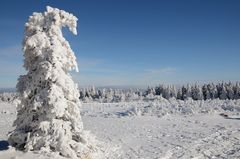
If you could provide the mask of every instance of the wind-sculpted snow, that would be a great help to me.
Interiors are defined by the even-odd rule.
[[[102,103],[104,104],[96,103],[86,103],[84,108],[82,112],[82,115],[100,116],[104,117],[108,117],[115,116],[119,117],[142,116],[151,116],[162,117],[169,114],[178,115],[183,115],[206,114],[210,114],[219,113],[217,114],[223,113],[236,114],[240,113],[240,100],[209,100],[205,101],[203,100],[199,101],[195,101],[191,99],[185,100],[186,101],[173,99],[167,100],[163,98],[161,100],[152,102],[133,102],[111,103]]]
[[[220,159],[240,159],[240,119],[239,110],[240,100],[231,101],[227,100],[226,101],[218,100],[201,101],[197,102],[192,100],[184,101],[162,99],[161,101],[153,102],[95,103],[84,103],[82,107],[82,118],[85,129],[94,132],[98,139],[104,142],[109,150],[106,154],[106,159],[135,159],[139,158],[148,159],[188,159],[192,158],[199,159],[213,158]],[[10,124],[16,117],[16,108],[13,104],[0,103],[0,112],[2,112],[0,116],[0,137],[3,142],[7,139],[8,132],[14,129]],[[35,154],[31,152],[23,153],[16,151],[10,147],[8,148],[2,145],[2,149],[7,149],[0,151],[0,158],[9,159],[15,158],[22,159],[27,159],[31,158],[40,159],[67,159],[53,153],[50,154],[42,153]],[[227,118],[220,116],[220,112],[229,115]],[[191,110],[191,113],[186,113],[186,109]]]

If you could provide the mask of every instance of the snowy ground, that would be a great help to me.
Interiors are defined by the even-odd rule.
[[[211,101],[194,101],[190,100],[185,102],[172,100],[170,101],[163,100],[156,102],[143,102],[127,103],[105,104],[93,103],[83,104],[82,115],[85,129],[89,130],[101,141],[118,149],[109,158],[126,159],[130,158],[149,159],[173,159],[177,158],[186,159],[192,158],[199,159],[205,158],[228,159],[240,159],[240,122],[239,118],[240,108],[240,101],[221,101],[217,100]],[[15,105],[2,103],[0,105],[0,159],[25,159],[29,158],[42,159],[48,159],[53,157],[44,155],[18,152],[11,148],[7,149],[7,143],[5,142],[7,138],[7,133],[13,129],[11,125],[16,115]],[[230,118],[224,118],[218,114],[225,113],[230,115]]]

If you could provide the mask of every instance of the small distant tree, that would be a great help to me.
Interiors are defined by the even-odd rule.
[[[238,82],[237,82],[234,87],[234,99],[240,99],[240,83]]]
[[[202,88],[198,85],[196,83],[194,86],[193,85],[191,89],[192,89],[191,93],[192,91],[192,98],[195,100],[202,100],[203,98]]]
[[[122,90],[120,93],[120,102],[125,102],[125,98],[126,98],[124,93],[123,92]]]
[[[105,102],[108,103],[112,102],[113,100],[113,98],[114,94],[113,89],[110,88],[105,94]]]
[[[177,99],[182,100],[183,100],[182,89],[180,87],[177,92]]]
[[[210,98],[213,99],[219,98],[218,97],[218,93],[216,85],[213,83],[209,84],[208,83],[207,87],[210,94]]]
[[[234,99],[234,90],[232,82],[228,82],[230,83],[226,83],[225,86],[227,93],[227,98],[230,99]]]
[[[171,91],[170,96],[176,98],[177,98],[177,91],[175,86],[173,84],[171,87],[170,85]]]
[[[190,83],[189,85],[188,83],[187,86],[183,86],[182,89],[182,99],[184,100],[188,98],[192,98],[191,87]]]
[[[208,86],[207,84],[204,84],[202,88],[202,91],[204,100],[206,100],[211,99],[211,98]]]
[[[223,100],[226,100],[227,98],[227,91],[224,83],[222,83],[219,88],[219,98]]]
[[[156,87],[155,90],[156,95],[161,95],[162,93],[162,89],[163,91],[162,85],[160,85]]]
[[[191,87],[191,85],[189,84],[187,84],[186,97],[187,98],[192,98]]]
[[[170,91],[166,85],[163,85],[161,86],[162,92],[161,94],[163,98],[168,99],[170,98]]]

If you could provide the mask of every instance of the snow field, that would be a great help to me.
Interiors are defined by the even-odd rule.
[[[98,140],[108,147],[105,158],[112,159],[184,159],[188,158],[203,159],[207,158],[240,159],[240,123],[238,119],[239,109],[240,105],[238,100],[234,101],[208,100],[210,101],[195,101],[189,100],[185,101],[163,100],[158,102],[143,102],[121,103],[84,103],[81,109],[82,118],[84,125],[84,129],[89,131],[96,136]],[[16,117],[16,110],[14,105],[5,103],[0,103],[0,114],[0,139],[3,141],[7,139],[7,133],[12,130],[11,124]],[[57,155],[48,153],[44,154],[36,154],[32,152],[24,153],[16,151],[12,148],[0,151],[0,158],[9,159],[13,158],[22,159],[34,158],[38,159],[63,158]],[[221,113],[229,114],[233,119],[227,119],[219,115]],[[7,110],[10,113],[3,113]]]

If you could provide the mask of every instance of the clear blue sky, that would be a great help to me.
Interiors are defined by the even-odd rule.
[[[160,83],[168,83],[179,84],[191,82],[208,82],[225,80],[240,81],[240,0],[77,0],[46,1],[26,0],[0,0],[0,87],[15,87],[18,76],[25,73],[23,67],[21,47],[21,42],[23,38],[24,25],[30,15],[34,12],[44,12],[47,5],[68,11],[77,16],[79,20],[78,25],[78,35],[74,36],[69,31],[64,30],[65,37],[69,41],[72,48],[75,52],[80,66],[80,73],[73,73],[74,79],[81,85],[90,85],[92,84],[100,86],[111,85],[154,85]]]

